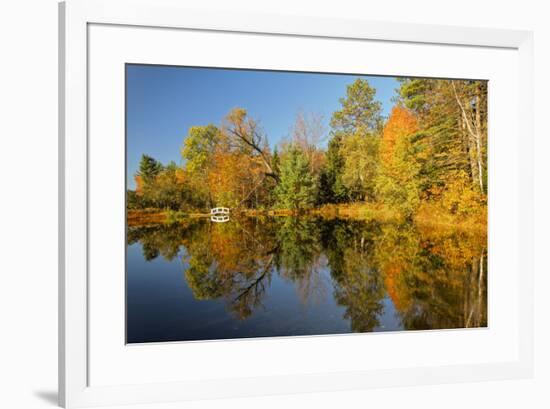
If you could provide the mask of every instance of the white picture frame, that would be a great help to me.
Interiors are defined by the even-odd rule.
[[[533,198],[532,173],[532,94],[533,90],[532,33],[524,31],[438,26],[272,15],[248,15],[220,12],[189,10],[179,0],[68,0],[59,7],[60,84],[59,191],[59,295],[59,403],[65,407],[161,402],[195,399],[394,386],[531,377],[533,363],[532,290]],[[232,33],[291,37],[369,41],[409,45],[420,44],[515,50],[519,62],[517,84],[518,93],[517,118],[522,142],[516,144],[517,165],[515,177],[517,181],[517,233],[513,245],[522,261],[521,274],[517,273],[517,327],[516,354],[514,359],[468,362],[450,365],[421,365],[381,369],[369,368],[342,371],[322,372],[303,368],[303,372],[289,375],[244,376],[209,379],[189,379],[180,382],[118,383],[98,386],[90,383],[90,338],[89,215],[89,125],[88,110],[90,98],[89,65],[90,25],[153,27],[225,34]],[[516,143],[520,137],[518,132],[515,136]]]

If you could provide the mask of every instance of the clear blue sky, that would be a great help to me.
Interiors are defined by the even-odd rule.
[[[346,87],[359,77],[364,78],[377,90],[376,97],[382,104],[384,117],[388,115],[393,104],[391,100],[398,85],[396,78],[368,76],[219,69],[158,66],[150,65],[127,65],[127,176],[128,188],[135,189],[133,177],[138,168],[141,155],[145,153],[165,164],[172,160],[181,164],[180,149],[189,128],[196,125],[218,124],[233,107],[244,107],[252,118],[259,120],[272,148],[287,137],[298,111],[319,113],[323,115],[327,129],[331,114],[340,107],[339,98],[345,96]]]

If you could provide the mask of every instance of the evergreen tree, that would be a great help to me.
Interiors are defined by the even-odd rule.
[[[321,170],[319,178],[318,204],[335,203],[340,203],[345,201],[348,195],[347,190],[342,181],[342,175],[344,164],[344,159],[341,154],[341,135],[334,135],[332,139],[329,142],[326,157],[326,164]]]
[[[309,208],[314,205],[316,194],[316,182],[315,177],[311,174],[309,164],[306,157],[301,150],[291,145],[284,154],[280,166],[280,181],[275,190],[275,194],[278,207],[296,210]]]
[[[151,157],[145,154],[143,154],[140,162],[138,175],[140,176],[142,180],[145,184],[152,183],[156,177],[162,170],[162,164]]]
[[[277,146],[275,146],[272,157],[272,159],[271,159],[273,171],[278,174],[280,165],[280,155],[279,157]]]
[[[158,204],[155,199],[156,187],[156,181],[163,169],[162,164],[153,158],[143,153],[140,163],[139,168],[135,178],[136,182],[136,195],[139,199],[140,205],[143,207],[158,207]]]
[[[380,131],[382,126],[382,115],[381,117],[382,106],[380,102],[375,100],[376,89],[370,86],[367,80],[358,78],[353,84],[347,86],[346,93],[346,98],[340,98],[341,110],[334,112],[330,121],[330,125],[334,132],[339,133],[352,134],[358,131],[371,133]]]

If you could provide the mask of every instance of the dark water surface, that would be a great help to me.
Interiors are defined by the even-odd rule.
[[[214,223],[207,219],[196,219],[176,224],[128,228],[127,271],[127,342],[131,343],[326,334],[381,331],[483,327],[487,325],[487,267],[485,235],[416,227],[410,223],[401,225],[353,220],[285,217],[232,219],[227,223]]]

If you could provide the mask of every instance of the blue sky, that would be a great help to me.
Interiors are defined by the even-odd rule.
[[[323,115],[327,129],[331,114],[340,107],[339,98],[345,96],[346,87],[359,77],[367,79],[377,91],[376,98],[382,103],[384,116],[388,115],[393,104],[391,100],[399,83],[395,78],[389,77],[241,70],[139,65],[127,65],[127,176],[128,188],[133,189],[135,185],[133,177],[138,168],[141,155],[145,153],[165,164],[172,160],[181,164],[180,149],[190,126],[213,124],[218,125],[233,107],[244,107],[252,118],[259,120],[272,148],[288,135],[298,111],[318,113]]]

